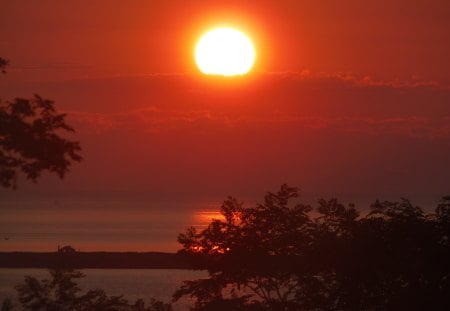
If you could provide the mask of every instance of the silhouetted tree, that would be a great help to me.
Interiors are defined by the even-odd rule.
[[[148,308],[142,299],[137,300],[133,305],[121,296],[107,296],[105,292],[101,289],[88,290],[84,295],[75,280],[85,277],[80,271],[65,269],[58,269],[56,270],[49,270],[51,277],[50,279],[39,280],[32,277],[26,277],[23,284],[16,286],[18,293],[20,302],[24,310],[43,311],[65,311],[69,310],[74,311],[171,311],[172,307],[168,304],[152,299]]]
[[[44,170],[55,173],[62,179],[73,161],[79,162],[81,158],[79,153],[81,149],[78,142],[65,139],[59,133],[64,132],[74,132],[73,128],[66,123],[66,115],[57,113],[54,107],[54,102],[35,95],[32,99],[17,98],[12,101],[4,101],[0,99],[0,186],[14,189],[17,185],[17,177],[19,172],[23,172],[28,179],[36,181]],[[4,71],[7,61],[0,57],[0,70]]]
[[[66,245],[62,247],[58,246],[58,253],[74,253],[76,252],[75,248],[69,245]]]
[[[199,232],[191,227],[177,239],[183,246],[182,252],[187,254],[198,267],[208,269],[210,278],[186,282],[174,295],[174,301],[185,295],[195,298],[195,310],[427,310],[450,310],[450,298],[449,197],[444,198],[434,214],[425,214],[423,210],[404,199],[399,202],[375,202],[367,215],[361,216],[352,204],[344,206],[335,199],[319,200],[316,208],[301,203],[291,204],[292,199],[299,197],[298,189],[283,185],[278,193],[267,193],[263,204],[258,204],[254,207],[244,207],[242,203],[230,197],[224,203],[221,210],[224,220],[213,220],[206,229]]]

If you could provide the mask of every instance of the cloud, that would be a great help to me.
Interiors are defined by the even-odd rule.
[[[401,88],[433,87],[442,88],[448,88],[448,86],[440,85],[437,81],[423,80],[416,76],[411,76],[410,80],[399,80],[401,79],[387,80],[377,79],[369,75],[359,75],[348,72],[336,72],[332,73],[328,72],[313,72],[309,70],[305,70],[298,72],[294,71],[276,72],[269,72],[266,74],[290,79],[299,80],[306,80],[339,81],[348,83],[354,86],[369,87],[378,87]]]
[[[174,192],[200,196],[205,193],[234,194],[238,189],[269,190],[284,182],[308,187],[310,191],[353,191],[357,193],[388,193],[392,191],[410,193],[428,192],[439,193],[448,188],[448,155],[450,151],[450,91],[444,87],[428,83],[380,81],[350,75],[303,72],[299,73],[268,73],[239,80],[213,79],[189,75],[155,75],[73,80],[20,85],[20,90],[30,94],[37,90],[44,96],[55,100],[58,110],[68,113],[69,123],[77,130],[75,139],[82,143],[84,162],[69,175],[70,181],[65,180],[64,187],[102,191],[134,191],[172,197]],[[9,93],[18,94],[17,89],[5,88]]]
[[[271,73],[258,77],[246,86],[235,85],[226,81],[222,86],[220,81],[210,82],[201,81],[186,75],[154,75],[142,77],[124,77],[91,81],[94,85],[98,84],[100,90],[105,90],[110,85],[113,97],[106,91],[104,100],[113,105],[122,102],[122,108],[117,111],[92,112],[83,107],[85,111],[66,110],[71,119],[78,124],[77,128],[86,128],[90,131],[101,132],[124,130],[136,130],[152,133],[200,129],[225,129],[273,127],[279,128],[287,127],[299,130],[334,131],[375,135],[396,135],[431,139],[450,138],[450,91],[431,82],[407,81],[377,81],[368,77],[358,77],[348,74],[330,74],[305,72]],[[77,84],[78,90],[84,87]]]

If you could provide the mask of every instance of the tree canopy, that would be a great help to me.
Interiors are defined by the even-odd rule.
[[[29,179],[36,182],[44,170],[55,173],[62,179],[73,162],[78,162],[82,159],[80,155],[81,148],[79,142],[66,139],[61,134],[65,132],[74,132],[73,128],[67,124],[65,114],[57,113],[53,101],[45,99],[38,95],[29,99],[17,98],[12,101],[5,101],[0,99],[0,186],[7,188],[16,188],[19,171]],[[8,62],[0,57],[0,70],[4,70]]]
[[[195,310],[423,310],[428,309],[439,310],[450,309],[450,221],[450,197],[445,197],[433,213],[426,213],[406,199],[397,202],[375,201],[366,215],[361,215],[353,205],[343,205],[337,199],[319,200],[315,208],[306,204],[291,202],[299,197],[299,189],[283,185],[279,191],[265,195],[264,203],[251,207],[245,207],[242,202],[230,197],[224,203],[221,210],[224,219],[213,220],[208,227],[200,231],[190,228],[177,239],[183,247],[182,252],[188,254],[197,267],[208,269],[210,278],[186,282],[174,295],[175,300],[186,295],[196,299]]]

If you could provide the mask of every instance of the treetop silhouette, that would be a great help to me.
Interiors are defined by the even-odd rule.
[[[209,270],[209,278],[186,282],[174,295],[175,300],[183,296],[190,296],[196,300],[195,310],[375,310],[426,309],[441,310],[450,309],[450,249],[449,245],[450,229],[450,197],[445,197],[433,213],[427,213],[404,198],[400,202],[376,201],[366,215],[361,215],[352,204],[344,205],[335,199],[320,199],[316,207],[292,201],[299,198],[299,189],[283,185],[278,192],[266,194],[264,203],[249,207],[234,198],[228,198],[223,204],[221,210],[225,220],[213,220],[208,227],[200,231],[190,228],[177,239],[184,248],[179,252],[187,254],[198,268]]]
[[[17,98],[12,101],[5,101],[0,99],[0,186],[7,188],[16,188],[19,172],[23,173],[27,178],[35,182],[45,170],[56,174],[62,179],[73,162],[79,162],[82,158],[80,154],[81,148],[79,142],[66,139],[60,134],[66,132],[74,132],[73,128],[67,124],[65,114],[57,113],[53,101],[45,99],[36,94],[32,99]],[[0,58],[0,70],[4,71],[7,61]]]

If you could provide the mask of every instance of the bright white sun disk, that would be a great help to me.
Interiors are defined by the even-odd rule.
[[[248,73],[253,66],[255,59],[255,52],[251,40],[241,32],[231,28],[218,28],[210,31],[203,35],[196,46],[195,53],[195,61],[201,72],[211,75],[221,75],[225,76],[242,75]]]

